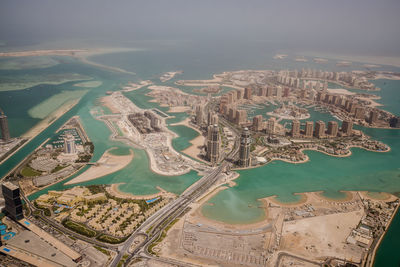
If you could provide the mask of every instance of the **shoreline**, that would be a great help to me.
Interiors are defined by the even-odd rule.
[[[116,172],[121,170],[125,168],[134,158],[134,154],[131,149],[129,155],[114,155],[110,152],[115,148],[113,148],[106,150],[98,161],[83,173],[69,181],[63,184],[68,185],[86,182],[94,180]]]
[[[82,63],[105,69],[110,70],[115,72],[119,72],[127,74],[136,75],[136,73],[125,70],[121,68],[106,65],[92,61],[88,58],[92,56],[122,52],[137,51],[142,49],[132,48],[90,48],[88,49],[58,49],[36,50],[15,51],[11,52],[0,52],[0,57],[8,58],[17,57],[22,57],[45,56],[66,56],[74,58],[82,62]]]
[[[1,162],[2,165],[5,162],[16,153],[26,145],[28,144],[35,138],[59,119],[77,105],[81,99],[76,99],[78,100],[72,100],[72,102],[76,102],[69,105],[68,104],[68,108],[63,109],[62,108],[62,107],[54,112],[47,116],[48,117],[56,115],[52,120],[46,122],[42,122],[47,119],[46,118],[39,122],[29,130],[27,132],[20,136],[20,138],[24,138],[27,140],[12,153],[3,160]],[[2,177],[1,176],[0,180],[7,176],[19,166],[22,161],[21,161]],[[49,138],[47,138],[43,143],[38,146],[39,147],[49,140]],[[38,125],[42,123],[42,124],[39,129],[38,127],[40,126]],[[32,132],[30,136],[27,134],[31,132]],[[64,105],[67,106],[68,103]],[[62,109],[62,113],[60,110]],[[34,128],[38,128],[38,129],[34,129]],[[27,137],[23,136],[27,135]],[[33,150],[32,153],[34,152]]]
[[[23,138],[28,138],[28,140],[32,139],[38,135],[44,130],[49,127],[52,123],[56,121],[63,115],[73,108],[73,107],[77,105],[81,99],[81,98],[78,99],[69,101],[66,103],[60,106],[60,108],[55,111],[51,113],[42,120],[40,121],[25,133],[20,136]]]
[[[291,194],[295,195],[299,195],[301,196],[299,200],[294,202],[282,202],[276,199],[277,195],[274,195],[258,199],[256,200],[264,204],[272,203],[279,206],[292,208],[293,207],[299,207],[305,204],[313,198],[317,198],[321,201],[326,201],[330,204],[333,205],[352,201],[356,198],[358,193],[370,192],[368,191],[355,191],[339,190],[338,192],[344,193],[347,195],[342,198],[330,198],[322,195],[326,190],[320,190],[322,191],[300,192],[295,192]],[[266,216],[262,219],[257,219],[257,222],[241,223],[231,223],[224,221],[216,220],[208,217],[201,212],[201,210],[207,201],[219,193],[219,192],[229,188],[230,187],[224,186],[220,186],[215,189],[210,193],[205,196],[201,199],[201,203],[192,214],[198,215],[210,223],[232,228],[238,229],[242,229],[251,228],[255,226],[264,223]],[[390,193],[382,192],[394,197],[396,199],[398,198]],[[268,205],[263,205],[263,210],[267,209]],[[376,201],[383,201],[385,200],[373,199]],[[266,211],[265,215],[267,215]]]
[[[396,215],[400,215],[400,214],[398,214],[400,206],[398,204],[389,222],[386,226],[386,228],[384,232],[378,240],[372,252],[372,254],[368,254],[372,256],[372,260],[369,260],[370,264],[365,266],[369,266],[373,267],[376,259],[376,254],[380,247],[384,238],[388,232],[393,221],[396,216]],[[368,258],[367,259],[368,261]]]
[[[349,148],[349,152],[347,154],[341,155],[330,154],[324,151],[312,148],[304,148],[300,149],[300,152],[307,151],[313,151],[322,153],[328,156],[330,156],[340,158],[350,157],[352,154],[351,148],[357,148],[372,152],[381,153],[386,153],[391,151],[391,147],[388,147],[388,150],[382,151],[377,151],[368,149],[361,146],[352,145],[347,148]],[[306,157],[306,159],[299,161],[294,162],[287,159],[275,158],[271,158],[271,160],[264,164],[253,166],[243,168],[237,167],[239,168],[234,168],[231,170],[244,170],[256,168],[264,166],[273,162],[274,161],[281,161],[292,164],[301,164],[306,163],[310,161],[310,159],[307,154],[303,153]]]
[[[185,126],[192,129],[196,131],[199,135],[189,141],[191,144],[190,146],[181,151],[180,152],[185,154],[208,165],[209,165],[209,162],[207,162],[203,159],[199,157],[199,156],[201,149],[197,148],[200,146],[203,146],[205,142],[206,138],[203,135],[201,131],[191,125],[190,124],[190,118],[186,118],[186,119],[177,123],[170,124],[169,126],[178,126],[180,125]]]
[[[172,193],[165,190],[159,186],[155,187],[160,191],[158,193],[143,195],[135,195],[132,193],[124,192],[119,189],[120,184],[121,185],[125,183],[118,183],[116,184],[112,184],[106,188],[107,192],[112,195],[118,198],[125,198],[137,200],[152,199],[152,198],[161,197],[176,196],[176,195]]]

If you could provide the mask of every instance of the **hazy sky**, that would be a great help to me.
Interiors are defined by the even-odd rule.
[[[85,39],[100,43],[121,42],[143,40],[198,40],[257,41],[276,42],[306,50],[323,50],[335,52],[341,51],[356,52],[360,54],[387,55],[400,55],[400,0],[394,0],[281,0],[277,1],[257,0],[141,0],[78,0],[0,0],[0,40],[9,44],[36,43],[43,41],[57,41],[71,39]]]

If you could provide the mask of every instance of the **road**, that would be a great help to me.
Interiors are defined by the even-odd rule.
[[[65,234],[67,234],[76,238],[82,240],[91,244],[109,249],[115,250],[117,249],[119,245],[117,244],[109,244],[99,241],[94,238],[90,238],[79,234],[57,223],[51,219],[44,215],[44,214],[43,210],[37,209],[36,208],[25,195],[21,189],[21,195],[22,199],[26,202],[31,215],[32,215],[34,210],[40,210],[41,212],[38,216],[42,221],[56,229],[61,232]]]
[[[110,266],[114,267],[118,265],[123,256],[127,253],[137,235],[144,234],[148,237],[139,245],[135,249],[128,258],[127,261],[128,261],[142,251],[147,254],[147,248],[151,243],[157,239],[162,232],[169,224],[171,222],[182,214],[190,204],[207,191],[218,179],[220,174],[226,167],[228,163],[224,161],[221,165],[217,167],[211,172],[204,176],[188,189],[179,197],[165,206],[146,220],[127,240],[119,251],[118,255],[114,259]],[[147,234],[144,230],[149,229]]]
[[[171,222],[182,214],[186,210],[188,206],[215,184],[221,173],[231,163],[227,162],[234,160],[239,150],[239,138],[240,134],[237,129],[233,129],[233,131],[237,136],[233,150],[229,154],[225,155],[221,165],[215,168],[209,173],[204,176],[195,183],[176,199],[151,216],[127,239],[117,255],[112,262],[110,266],[113,267],[117,266],[123,256],[127,253],[133,242],[138,235],[146,235],[146,239],[131,252],[129,257],[126,259],[126,263],[140,254],[144,254],[149,258],[154,257],[148,253],[148,246],[153,242],[158,239],[163,231]],[[230,128],[233,128],[223,119],[222,124]],[[168,261],[171,259],[164,259],[164,261]],[[171,261],[170,264],[177,264]],[[145,232],[147,228],[148,233]]]

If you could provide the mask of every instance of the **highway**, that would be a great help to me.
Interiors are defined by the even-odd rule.
[[[143,254],[148,258],[153,258],[154,256],[149,254],[148,249],[149,245],[159,238],[164,229],[174,220],[182,214],[183,214],[189,205],[202,195],[217,182],[219,176],[230,164],[227,160],[233,161],[239,150],[239,142],[240,132],[234,128],[233,131],[236,135],[235,145],[232,151],[228,154],[223,156],[224,159],[220,165],[204,176],[191,186],[176,199],[165,206],[150,217],[127,239],[117,255],[109,266],[115,267],[126,253],[130,254],[126,260],[125,265],[132,259]],[[145,235],[146,239],[135,248],[134,251],[129,252],[129,249],[138,235]],[[220,122],[225,126],[232,128],[224,119]],[[176,264],[175,261],[168,259],[163,259],[164,262],[167,261],[172,264]],[[186,263],[180,263],[179,265],[194,266]]]
[[[204,176],[188,189],[179,197],[165,206],[146,220],[127,240],[120,249],[119,253],[114,259],[110,266],[114,267],[118,265],[123,256],[127,253],[137,235],[141,234],[146,236],[146,239],[140,244],[130,253],[131,255],[127,258],[127,262],[141,252],[147,254],[147,249],[150,244],[157,239],[162,232],[169,224],[171,222],[182,214],[190,204],[207,191],[218,179],[220,174],[226,167],[228,163],[224,161],[220,166],[216,168],[211,172]],[[144,230],[150,229],[148,235]]]

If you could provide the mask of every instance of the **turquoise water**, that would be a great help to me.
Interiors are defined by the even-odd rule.
[[[117,53],[92,57],[97,62],[111,65],[135,72],[136,76],[105,71],[67,58],[62,58],[58,65],[42,69],[0,70],[0,77],[25,74],[40,76],[40,72],[59,73],[77,73],[88,76],[104,84],[96,88],[85,88],[90,90],[77,105],[0,166],[0,176],[4,175],[45,140],[54,135],[55,130],[73,115],[79,115],[88,134],[95,145],[94,161],[98,160],[105,151],[112,146],[119,149],[113,153],[128,154],[128,148],[119,142],[113,142],[108,139],[110,133],[107,127],[100,121],[95,120],[89,112],[94,109],[105,109],[98,106],[98,97],[104,96],[106,91],[119,89],[128,81],[151,79],[157,84],[161,84],[158,78],[163,71],[184,70],[184,74],[165,84],[172,85],[175,79],[210,79],[212,74],[229,70],[250,69],[311,68],[333,70],[362,69],[359,63],[347,68],[338,68],[332,63],[327,64],[301,63],[288,60],[272,60],[274,50],[254,45],[239,47],[211,47],[203,44],[189,45],[164,47],[146,51]],[[240,171],[240,176],[236,181],[238,185],[223,191],[210,200],[214,205],[206,205],[203,209],[204,214],[210,218],[234,223],[254,222],[261,219],[264,215],[257,199],[277,194],[279,200],[289,202],[299,200],[293,193],[300,192],[324,190],[326,196],[339,199],[342,195],[338,190],[363,190],[384,191],[393,193],[400,192],[400,172],[399,168],[400,148],[400,130],[388,130],[363,129],[369,135],[391,146],[392,151],[388,153],[377,153],[356,149],[352,149],[353,155],[349,158],[336,158],[312,151],[306,152],[312,160],[308,163],[296,165],[277,161],[260,168]],[[175,178],[156,175],[149,170],[147,154],[143,151],[134,149],[135,158],[125,169],[84,184],[95,184],[126,183],[120,186],[121,191],[142,194],[155,193],[157,184],[170,192],[179,193],[199,178],[195,171]],[[64,90],[82,90],[73,86],[74,82],[58,85],[40,85],[19,91],[0,92],[0,107],[5,110],[9,118],[12,135],[16,137],[31,128],[39,120],[29,117],[28,110],[48,98]],[[385,104],[385,109],[400,115],[400,82],[380,80],[376,84],[383,90],[376,93],[382,96],[381,102]],[[173,141],[173,146],[178,150],[185,149],[198,133],[184,126],[168,126],[172,130],[182,135]],[[159,107],[157,103],[149,103],[150,98],[143,95],[150,90],[144,88],[124,94],[142,108],[150,108]],[[400,240],[393,238],[388,233],[377,255],[393,255],[391,251],[384,248],[400,246]],[[334,119],[328,114],[322,114],[311,110],[311,120],[321,119],[326,121]],[[175,118],[168,120],[168,124],[178,122],[188,116],[182,113],[177,113]],[[50,189],[59,190],[65,188],[59,183],[30,197],[34,198]],[[190,92],[193,87],[182,87],[182,90]],[[383,67],[388,70],[398,70],[391,67]],[[159,108],[165,112],[168,108]]]
[[[176,138],[172,140],[172,145],[175,150],[180,151],[184,150],[185,149],[190,146],[191,146],[190,140],[191,140],[198,136],[199,134],[198,132],[192,129],[182,125],[178,125],[176,126],[170,126],[169,128],[180,136],[179,138]]]
[[[377,267],[396,267],[400,266],[399,244],[400,228],[400,214],[398,211],[381,244],[377,252],[375,259],[374,266]]]
[[[309,162],[302,164],[293,164],[277,161],[259,168],[239,171],[240,176],[236,181],[238,185],[223,191],[208,201],[215,205],[205,205],[202,211],[207,217],[232,223],[241,223],[254,222],[263,215],[263,210],[256,207],[260,204],[257,199],[277,194],[283,201],[295,201],[293,193],[325,190],[328,197],[340,197],[339,190],[356,190],[379,191],[394,193],[400,192],[400,171],[398,161],[400,157],[400,130],[392,130],[364,129],[366,133],[390,145],[392,149],[389,153],[375,153],[356,148],[352,149],[352,155],[348,158],[341,158],[333,157],[314,151],[305,152],[310,158]],[[254,208],[246,208],[251,204]]]

